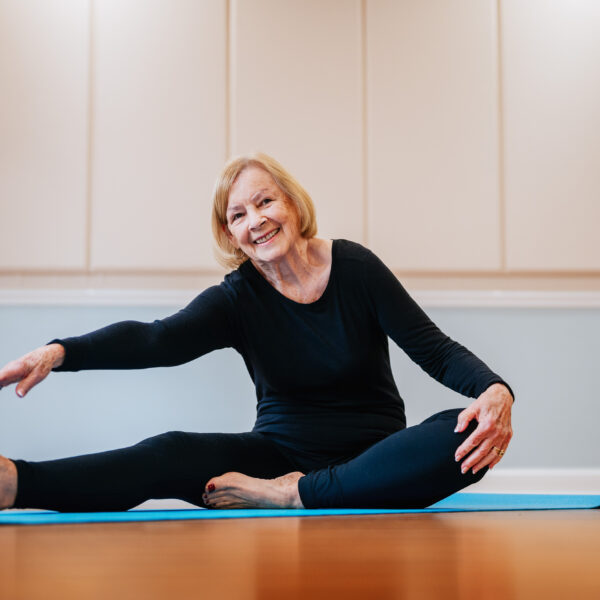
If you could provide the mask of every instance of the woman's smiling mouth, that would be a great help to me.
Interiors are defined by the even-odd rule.
[[[253,243],[256,244],[263,244],[267,242],[273,238],[280,230],[280,228],[277,228],[264,236],[255,240]]]

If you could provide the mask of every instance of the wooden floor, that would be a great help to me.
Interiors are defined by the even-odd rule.
[[[311,600],[316,598],[369,599],[408,598],[475,599],[550,598],[573,599],[600,598],[600,510],[467,513],[250,519],[72,525],[0,526],[0,599],[67,599],[199,598],[217,600],[261,598]]]

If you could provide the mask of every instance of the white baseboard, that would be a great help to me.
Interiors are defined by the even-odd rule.
[[[465,490],[470,492],[517,493],[600,494],[600,469],[593,468],[551,469],[526,469],[511,468],[502,469],[497,467],[485,475],[483,479]]]

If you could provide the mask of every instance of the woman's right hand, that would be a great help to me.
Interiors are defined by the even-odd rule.
[[[13,383],[17,383],[16,394],[22,398],[37,384],[46,378],[53,368],[60,366],[64,362],[65,351],[63,345],[54,343],[38,348],[16,360],[10,362],[0,370],[0,389],[5,386]]]

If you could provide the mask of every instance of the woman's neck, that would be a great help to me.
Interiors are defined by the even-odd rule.
[[[308,296],[314,295],[314,290],[320,288],[325,274],[328,281],[331,262],[331,241],[314,238],[309,239],[301,238],[298,242],[281,260],[264,262],[252,261],[257,270],[263,275],[268,282],[281,292],[296,290],[302,295],[302,291],[306,291]]]

